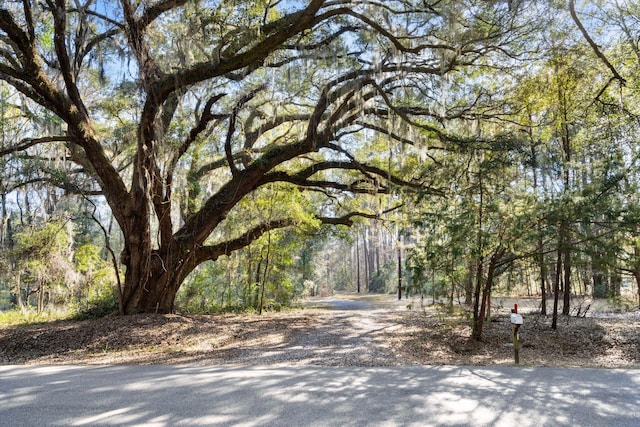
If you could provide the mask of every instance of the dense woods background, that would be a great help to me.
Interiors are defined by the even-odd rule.
[[[84,313],[191,312],[276,309],[306,295],[328,294],[336,290],[412,294],[473,308],[474,336],[479,340],[491,293],[537,296],[546,315],[573,314],[572,293],[640,305],[639,167],[640,3],[629,0],[576,2],[548,0],[365,1],[99,0],[7,0],[0,8],[0,198],[0,309],[38,312],[61,309]]]

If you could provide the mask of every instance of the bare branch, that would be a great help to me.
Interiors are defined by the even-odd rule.
[[[224,255],[229,255],[235,251],[250,245],[268,231],[291,226],[295,224],[292,219],[288,218],[263,223],[258,225],[247,231],[239,237],[214,245],[201,247],[198,252],[198,258],[196,261],[196,265],[208,260],[215,260]]]
[[[593,40],[590,36],[578,17],[575,10],[575,0],[569,0],[569,8],[572,18],[578,27],[581,32],[583,36],[600,60],[609,68],[613,75],[623,86],[626,84],[626,80],[618,73],[614,66],[610,63],[606,57],[601,51],[597,44]]]
[[[34,138],[30,138],[24,139],[17,144],[4,149],[0,149],[0,156],[4,156],[10,154],[26,150],[26,149],[36,145],[46,143],[53,142],[57,142],[70,141],[70,138],[67,136],[48,136],[50,137]]]
[[[428,191],[430,194],[441,195],[443,194],[441,190],[430,188],[425,188],[424,183],[404,180],[394,175],[389,171],[381,169],[377,167],[352,161],[345,162],[341,161],[327,161],[315,164],[299,172],[292,174],[282,171],[272,172],[264,175],[259,185],[263,185],[272,182],[288,182],[303,187],[309,187],[330,188],[357,193],[370,193],[373,191],[383,193],[389,192],[387,187],[381,186],[380,179],[401,187],[424,190]],[[373,184],[375,188],[359,186],[364,182],[361,179],[350,184],[345,184],[332,181],[325,181],[309,180],[310,177],[321,171],[330,170],[330,169],[353,170],[361,172],[365,176],[367,184]]]

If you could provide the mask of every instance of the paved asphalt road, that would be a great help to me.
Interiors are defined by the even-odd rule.
[[[162,366],[0,366],[0,426],[194,426],[217,425],[266,426],[513,426],[640,426],[640,370],[550,369],[546,368],[419,366],[383,368],[318,367]]]

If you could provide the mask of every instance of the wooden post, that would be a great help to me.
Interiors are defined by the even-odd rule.
[[[519,330],[520,324],[513,324],[513,337],[514,359],[514,363],[519,366]],[[514,303],[514,307],[513,312],[514,314],[518,314],[518,305]]]
[[[519,365],[519,339],[518,332],[520,325],[514,324],[513,327],[513,335],[514,357],[514,361],[516,365]]]

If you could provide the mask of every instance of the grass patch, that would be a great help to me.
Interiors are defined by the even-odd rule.
[[[21,310],[16,308],[5,311],[0,311],[0,327],[23,326],[34,324],[50,322],[69,319],[73,317],[73,313],[54,311],[46,311],[42,313],[38,313],[34,310],[28,309],[24,312]]]

